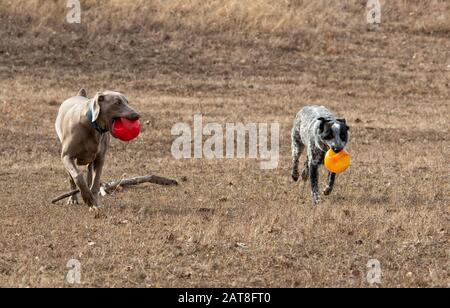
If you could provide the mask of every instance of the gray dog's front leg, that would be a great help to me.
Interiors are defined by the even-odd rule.
[[[87,183],[88,187],[92,188],[93,178],[93,167],[94,169],[93,163],[90,163],[88,166],[87,171],[87,175],[86,180],[87,178]]]
[[[79,189],[84,202],[90,207],[96,210],[97,208],[97,204],[87,184],[85,179],[81,173],[76,166],[75,161],[68,156],[63,156],[62,161],[65,167],[73,179],[75,183]]]
[[[72,205],[79,204],[78,199],[78,194],[75,194],[71,196],[68,198],[67,204],[69,205]],[[70,186],[71,190],[73,190],[77,189],[77,187],[71,175],[69,173],[69,178]]]
[[[327,183],[327,187],[325,188],[324,193],[325,195],[329,195],[332,192],[335,180],[336,174],[336,173],[329,172],[328,175]]]

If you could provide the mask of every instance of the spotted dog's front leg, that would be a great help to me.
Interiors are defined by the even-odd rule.
[[[298,167],[298,163],[300,155],[300,151],[296,148],[293,148],[292,153],[292,157],[291,176],[292,178],[295,182],[298,181],[299,175]]]
[[[293,180],[296,181],[298,180],[299,176],[298,166],[299,162],[299,158],[304,148],[304,146],[298,131],[295,126],[292,132],[292,134],[292,164],[291,175]]]
[[[324,153],[319,149],[315,147],[312,145],[310,145],[311,150],[309,154],[308,161],[309,176],[311,184],[312,195],[313,201],[316,205],[321,201],[318,182],[318,169],[319,165],[323,162],[324,157]]]
[[[306,161],[305,161],[301,176],[302,180],[305,182],[307,181],[309,174],[309,169],[308,167],[309,163],[309,159],[308,157]]]
[[[336,174],[336,173],[329,172],[328,175],[327,183],[327,187],[325,188],[324,193],[325,195],[329,195],[332,192],[335,180]]]
[[[311,185],[312,195],[313,200],[314,204],[318,204],[320,201],[320,196],[318,184],[318,165],[317,165],[312,162],[311,162],[308,167],[309,171],[309,176]]]

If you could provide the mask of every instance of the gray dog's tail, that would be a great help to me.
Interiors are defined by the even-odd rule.
[[[87,97],[87,91],[83,88],[81,88],[78,93],[77,96],[80,96],[88,98]]]

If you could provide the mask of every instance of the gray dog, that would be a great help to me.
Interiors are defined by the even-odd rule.
[[[307,158],[301,176],[305,182],[309,177],[311,184],[313,202],[316,204],[320,202],[320,196],[318,184],[318,166],[323,163],[326,151],[331,148],[334,152],[338,153],[346,146],[348,139],[348,132],[349,128],[346,123],[345,119],[338,119],[327,109],[322,106],[313,105],[306,106],[300,110],[295,119],[292,131],[292,177],[296,182],[299,177],[298,165],[300,156],[305,146],[307,149]],[[332,191],[336,174],[329,171],[326,189],[324,191],[324,195],[329,195]]]
[[[88,99],[85,89],[81,89],[77,96],[70,98],[62,103],[55,124],[56,131],[62,146],[61,158],[65,168],[69,174],[70,185],[72,190],[78,188],[85,203],[92,209],[97,210],[98,206],[97,200],[100,187],[100,179],[105,159],[105,155],[110,143],[110,132],[114,119],[122,117],[132,120],[137,120],[140,116],[134,109],[129,106],[127,98],[122,94],[117,92],[107,91],[101,93],[97,93],[94,98]],[[87,182],[79,170],[77,166],[88,165]],[[69,205],[78,203],[78,197],[75,195],[68,200]]]

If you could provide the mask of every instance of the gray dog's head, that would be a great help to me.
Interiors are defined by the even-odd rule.
[[[96,121],[98,123],[103,127],[109,129],[110,131],[113,121],[118,118],[125,118],[131,120],[136,120],[140,118],[140,114],[136,111],[129,105],[128,100],[124,95],[118,92],[108,91],[97,93],[95,97],[91,100],[90,105],[92,112],[92,122]]]
[[[348,141],[348,132],[349,128],[346,123],[345,119],[329,119],[321,117],[317,120],[321,122],[318,127],[318,133],[320,140],[335,152],[337,153],[341,151],[346,145]]]

